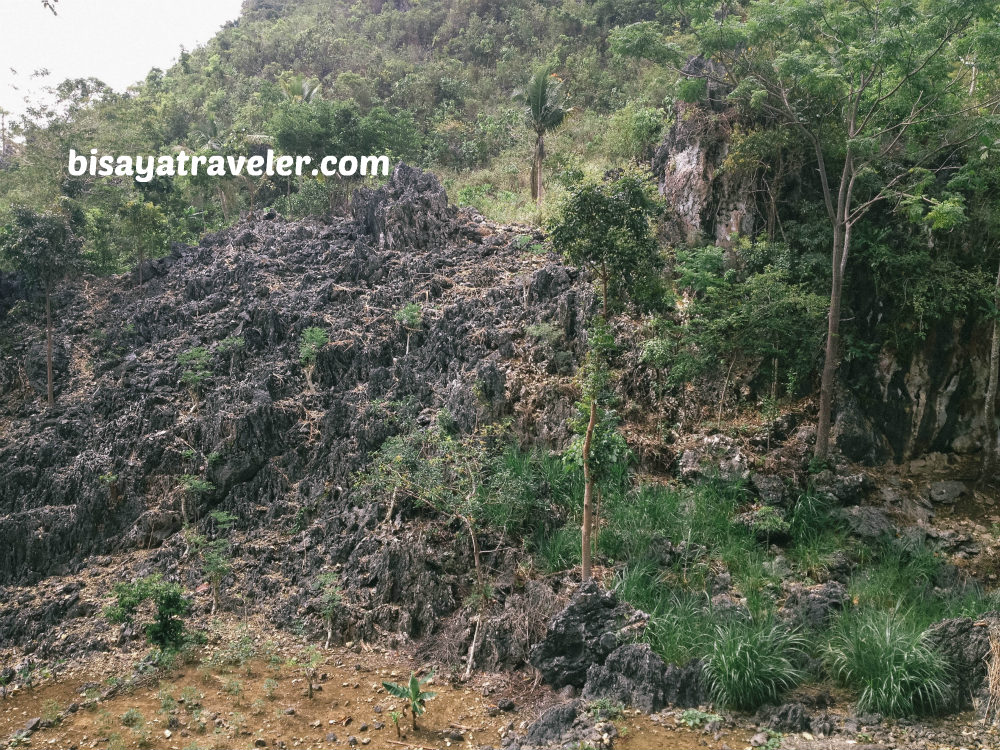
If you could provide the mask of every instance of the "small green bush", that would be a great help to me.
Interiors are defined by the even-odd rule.
[[[712,650],[705,663],[705,676],[714,702],[721,707],[742,710],[754,710],[764,704],[777,702],[782,694],[803,680],[806,674],[799,666],[805,654],[805,642],[801,635],[773,622],[759,623],[742,619],[733,619],[718,626]]]
[[[198,346],[181,353],[177,358],[178,363],[184,368],[180,380],[185,385],[193,392],[197,392],[206,379],[212,375],[209,366],[211,355],[204,346]]]
[[[322,328],[316,327],[310,327],[305,329],[302,333],[299,350],[299,355],[301,364],[308,367],[315,365],[316,359],[319,349],[326,345],[329,341],[327,332]]]
[[[824,661],[829,671],[839,683],[858,692],[857,713],[875,712],[894,717],[937,713],[949,704],[950,694],[947,665],[943,656],[927,645],[922,631],[907,613],[894,609],[889,611],[867,610],[844,614],[836,625],[824,654]]]
[[[688,709],[683,711],[679,719],[681,723],[690,728],[695,729],[699,728],[703,725],[715,722],[721,722],[722,718],[719,714],[709,713],[696,709]]]
[[[137,728],[142,726],[146,723],[143,715],[137,708],[130,708],[121,716],[121,723],[125,726],[131,728]]]
[[[190,603],[184,597],[180,585],[164,581],[161,574],[155,574],[131,583],[122,582],[115,585],[112,594],[116,600],[104,610],[105,617],[111,622],[122,623],[134,621],[139,606],[146,600],[152,600],[155,606],[154,621],[145,626],[147,638],[150,643],[164,649],[175,649],[183,645],[185,634],[183,619],[190,609]]]

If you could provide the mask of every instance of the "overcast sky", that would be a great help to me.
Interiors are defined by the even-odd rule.
[[[45,86],[53,86],[66,78],[95,77],[120,91],[143,78],[151,67],[167,68],[177,58],[181,46],[191,49],[211,38],[224,23],[238,17],[242,0],[59,0],[57,17],[42,6],[41,0],[0,0],[0,108],[17,113],[23,112],[25,94],[37,99]],[[45,78],[32,78],[32,72],[43,68],[50,70],[52,74]]]

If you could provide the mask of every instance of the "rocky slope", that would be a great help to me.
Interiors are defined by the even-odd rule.
[[[425,425],[444,407],[462,429],[510,416],[523,434],[556,444],[564,438],[573,391],[571,376],[581,351],[582,321],[593,303],[592,292],[576,271],[525,248],[534,239],[528,229],[494,225],[471,213],[458,214],[433,176],[400,165],[385,188],[357,192],[353,217],[324,223],[259,216],[146,265],[141,291],[133,278],[77,279],[63,287],[56,301],[57,408],[44,409],[44,336],[33,309],[21,302],[0,368],[0,586],[0,643],[54,649],[51,627],[64,619],[86,622],[96,609],[41,585],[25,596],[13,587],[86,570],[132,550],[155,549],[129,577],[153,568],[183,575],[182,503],[191,519],[218,508],[237,515],[237,580],[244,596],[287,624],[308,620],[311,580],[318,570],[337,568],[355,606],[344,636],[419,635],[460,606],[469,570],[466,550],[448,530],[412,518],[388,517],[380,504],[349,496],[350,477],[409,414]],[[299,354],[302,331],[313,326],[327,331],[329,342],[318,351],[310,388]],[[539,322],[556,326],[567,343],[560,354],[534,345],[524,329]],[[424,308],[420,330],[406,330],[393,315],[411,301]],[[83,645],[106,649],[109,637],[96,622]],[[212,483],[204,494],[184,490],[185,475]],[[524,658],[502,649],[491,657],[500,662]],[[187,362],[183,354],[201,346],[205,355]],[[529,591],[518,596],[552,598],[551,592]],[[543,619],[550,609],[532,606]],[[497,558],[498,569],[515,562]]]

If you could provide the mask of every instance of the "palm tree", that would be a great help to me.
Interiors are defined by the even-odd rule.
[[[541,204],[543,191],[542,184],[542,162],[545,156],[544,143],[544,136],[559,127],[571,111],[566,105],[566,100],[562,93],[562,80],[546,68],[540,68],[536,72],[525,89],[515,92],[515,98],[524,104],[527,123],[536,135],[536,140],[531,173],[531,197]]]
[[[287,71],[278,78],[280,85],[286,97],[290,101],[298,103],[307,103],[320,96],[322,85],[317,78],[307,78],[303,75]]]

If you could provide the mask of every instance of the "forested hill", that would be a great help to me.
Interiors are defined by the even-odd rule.
[[[226,26],[202,48],[182,52],[171,69],[150,71],[144,82],[123,95],[109,90],[93,78],[58,83],[58,101],[51,109],[42,107],[12,129],[3,152],[0,213],[16,202],[44,208],[57,199],[68,200],[92,267],[102,272],[122,271],[131,264],[136,249],[118,241],[120,231],[138,224],[152,250],[162,251],[169,240],[191,240],[204,230],[228,224],[251,205],[274,204],[285,213],[300,215],[342,209],[352,185],[305,181],[158,179],[147,185],[121,179],[64,178],[68,149],[117,154],[169,154],[173,151],[243,153],[269,145],[291,154],[385,154],[438,170],[445,177],[458,178],[469,202],[500,197],[505,218],[529,217],[532,205],[523,195],[534,139],[513,96],[541,64],[565,78],[565,89],[579,115],[565,135],[565,147],[551,148],[554,172],[581,168],[583,156],[602,154],[611,146],[625,159],[639,146],[604,142],[603,119],[628,105],[641,113],[647,151],[664,123],[661,108],[673,80],[648,64],[610,53],[608,35],[614,28],[658,16],[659,4],[645,0],[630,2],[489,2],[351,3],[334,0],[246,2],[240,19]],[[150,202],[159,210],[127,224],[125,208],[131,202]],[[493,175],[476,180],[469,171],[486,169]]]
[[[831,733],[841,749],[875,738],[870,747],[995,747],[996,728],[955,718],[928,728],[909,718],[996,708],[1000,629],[997,396],[1000,391],[1000,8],[994,0],[662,0],[367,0],[248,0],[239,19],[124,94],[85,78],[57,84],[55,105],[35,109],[0,135],[0,737],[64,745],[173,746],[178,736],[228,746],[349,746],[404,735],[395,698],[410,694],[408,736],[422,747],[500,737],[504,748],[713,746],[798,747]],[[388,155],[395,166],[389,178],[69,177],[68,152],[123,155]],[[437,703],[420,692],[438,668]]]

